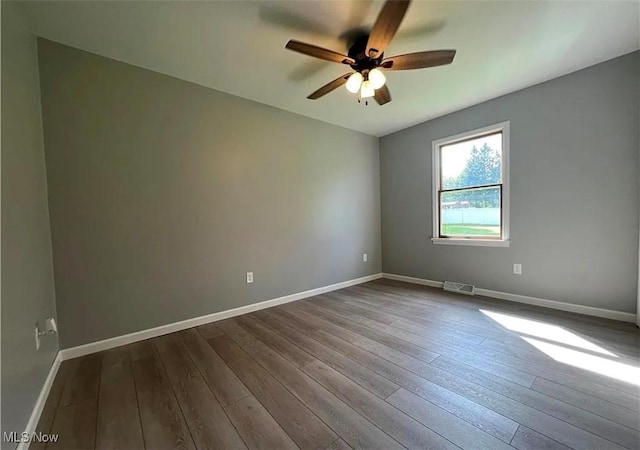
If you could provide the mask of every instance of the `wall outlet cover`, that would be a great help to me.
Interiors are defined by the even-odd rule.
[[[253,272],[247,272],[246,277],[246,282],[249,283],[253,283],[254,279],[253,278]]]

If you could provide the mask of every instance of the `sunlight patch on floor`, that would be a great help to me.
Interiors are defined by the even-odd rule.
[[[525,337],[521,337],[526,341],[555,360],[559,362],[603,375],[640,386],[640,368],[587,353],[531,338]]]
[[[605,349],[559,326],[528,319],[521,318],[516,316],[484,310],[479,311],[508,329],[515,332],[527,335],[532,336],[570,346],[610,356],[616,357],[618,356]]]

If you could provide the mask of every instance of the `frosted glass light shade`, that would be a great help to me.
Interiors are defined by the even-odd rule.
[[[348,79],[346,85],[347,90],[352,93],[356,93],[359,91],[363,81],[363,77],[361,73],[357,72],[354,72]]]
[[[372,85],[371,81],[367,80],[362,83],[361,90],[361,98],[369,98],[374,96],[375,94],[375,90]]]
[[[381,70],[380,70],[376,68],[371,70],[368,74],[368,78],[372,85],[374,89],[378,89],[385,85],[386,79],[384,75]]]

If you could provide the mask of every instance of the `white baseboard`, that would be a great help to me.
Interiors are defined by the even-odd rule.
[[[383,278],[406,282],[408,283],[424,285],[436,288],[442,288],[444,283],[436,281],[418,278],[408,276],[392,274],[387,273],[383,273]]]
[[[61,350],[60,354],[63,361],[140,341],[183,330],[197,326],[268,308],[351,286],[382,278],[382,273],[371,275],[289,295],[224,311],[185,320],[99,341]]]
[[[568,303],[545,299],[491,290],[486,289],[476,288],[476,294],[482,296],[526,304],[538,306],[564,311],[587,315],[615,320],[634,323],[636,320],[636,314]],[[394,274],[384,273],[383,277],[389,279],[438,288],[442,288],[443,282],[436,281]]]
[[[54,359],[51,367],[31,414],[24,431],[26,432],[28,436],[32,436],[35,432],[54,380],[56,376],[62,360],[61,353],[58,351]],[[30,443],[28,442],[24,443],[22,442],[17,445],[17,450],[28,450]]]

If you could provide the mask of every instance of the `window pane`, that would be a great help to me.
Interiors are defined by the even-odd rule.
[[[501,183],[502,132],[440,147],[441,148],[441,167],[442,189],[451,189],[484,185]]]
[[[452,237],[457,236],[474,237],[501,237],[501,187],[467,189],[440,193],[440,236]]]

